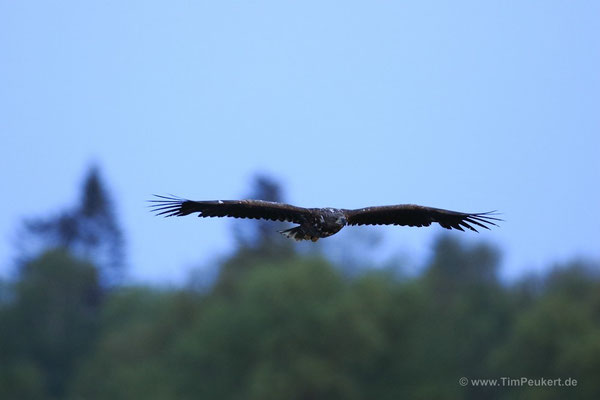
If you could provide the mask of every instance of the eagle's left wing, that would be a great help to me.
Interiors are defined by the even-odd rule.
[[[443,227],[449,229],[457,229],[463,231],[463,227],[471,230],[477,232],[473,225],[483,228],[489,229],[489,225],[497,226],[493,221],[502,221],[498,218],[494,217],[495,212],[477,213],[464,213],[416,205],[406,204],[408,205],[398,205],[374,207],[370,207],[352,210],[343,210],[349,225],[400,225],[421,227],[428,226],[432,223],[438,223]]]

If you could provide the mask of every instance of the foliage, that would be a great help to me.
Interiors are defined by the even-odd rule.
[[[260,227],[245,238],[240,235],[238,251],[218,264],[219,276],[213,287],[160,290],[151,287],[113,286],[106,291],[107,272],[122,261],[122,237],[97,170],[92,170],[84,183],[80,205],[53,218],[30,221],[23,243],[38,241],[37,252],[25,252],[16,281],[0,283],[0,398],[5,399],[307,399],[396,399],[400,398],[505,399],[600,398],[600,265],[578,261],[553,268],[547,274],[508,284],[498,281],[499,252],[486,244],[467,246],[445,235],[439,238],[420,275],[408,277],[398,274],[405,266],[396,264],[385,270],[371,269],[360,246],[340,251],[355,258],[349,264],[340,256],[335,264],[311,253],[298,252],[269,228]],[[461,377],[469,379],[506,378],[577,379],[577,387],[483,386],[458,384]],[[272,181],[257,179],[254,197],[281,201],[281,189]]]
[[[144,287],[123,287],[107,293],[106,301],[99,301],[94,267],[76,260],[64,252],[48,252],[29,266],[0,311],[1,332],[0,345],[2,360],[0,387],[2,398],[162,399],[166,398],[277,399],[312,398],[377,399],[416,398],[597,398],[600,388],[596,378],[600,368],[600,282],[595,267],[574,263],[554,270],[534,284],[503,285],[497,278],[498,252],[486,246],[468,247],[447,238],[439,239],[434,255],[420,276],[402,280],[392,271],[367,271],[351,278],[324,260],[296,255],[284,260],[256,259],[242,278],[233,281],[229,291],[158,290]],[[462,387],[457,382],[462,375],[471,378],[517,377],[575,378],[580,382],[578,388],[526,387]],[[523,287],[536,287],[529,295],[523,296]]]
[[[92,265],[74,258],[63,250],[55,250],[43,254],[38,258],[25,265],[20,281],[16,284],[14,298],[11,302],[6,303],[0,311],[0,354],[3,361],[0,383],[0,398],[41,398],[41,392],[52,398],[64,394],[78,363],[93,344],[96,335],[101,296],[96,269]]]

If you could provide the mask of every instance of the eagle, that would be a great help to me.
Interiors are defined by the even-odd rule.
[[[479,213],[466,213],[410,204],[405,204],[369,207],[357,209],[317,208],[304,208],[282,203],[259,200],[224,200],[194,201],[176,197],[154,195],[158,199],[151,200],[151,209],[158,216],[185,216],[198,212],[198,217],[225,217],[259,219],[290,222],[299,225],[279,232],[286,237],[297,241],[308,240],[315,242],[319,239],[328,237],[337,233],[346,225],[396,225],[422,227],[437,223],[444,228],[464,231],[463,227],[476,232],[476,227],[488,229],[492,226],[498,226],[495,222],[500,221],[495,211]]]

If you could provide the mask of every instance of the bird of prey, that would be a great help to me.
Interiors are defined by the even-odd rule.
[[[463,231],[463,227],[477,232],[476,227],[488,229],[490,225],[497,226],[495,221],[501,221],[494,212],[474,213],[465,213],[409,204],[369,207],[358,209],[314,208],[304,208],[282,203],[259,200],[230,200],[194,201],[180,198],[154,195],[159,199],[152,200],[151,208],[157,215],[172,216],[185,216],[197,212],[199,217],[225,217],[259,219],[296,223],[298,226],[279,232],[288,238],[298,240],[310,240],[315,242],[320,238],[328,237],[338,232],[346,225],[399,225],[421,227],[437,223],[447,229],[455,229]]]

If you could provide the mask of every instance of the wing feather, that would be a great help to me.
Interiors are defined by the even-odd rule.
[[[284,221],[296,223],[301,223],[305,221],[311,213],[309,209],[298,207],[283,203],[278,203],[259,200],[227,200],[205,201],[194,201],[176,197],[171,197],[155,195],[158,199],[150,200],[152,211],[159,215],[163,215],[167,217],[174,216],[184,216],[198,212],[198,217],[225,217],[259,219],[278,221]]]
[[[497,226],[495,221],[502,221],[494,215],[497,215],[494,211],[482,213],[464,213],[441,209],[409,204],[404,205],[398,205],[375,207],[370,207],[352,210],[343,210],[349,225],[399,225],[419,227],[429,226],[433,223],[437,223],[447,229],[455,229],[464,231],[464,228],[477,232],[477,230],[473,225],[482,228],[489,229],[490,226]]]

